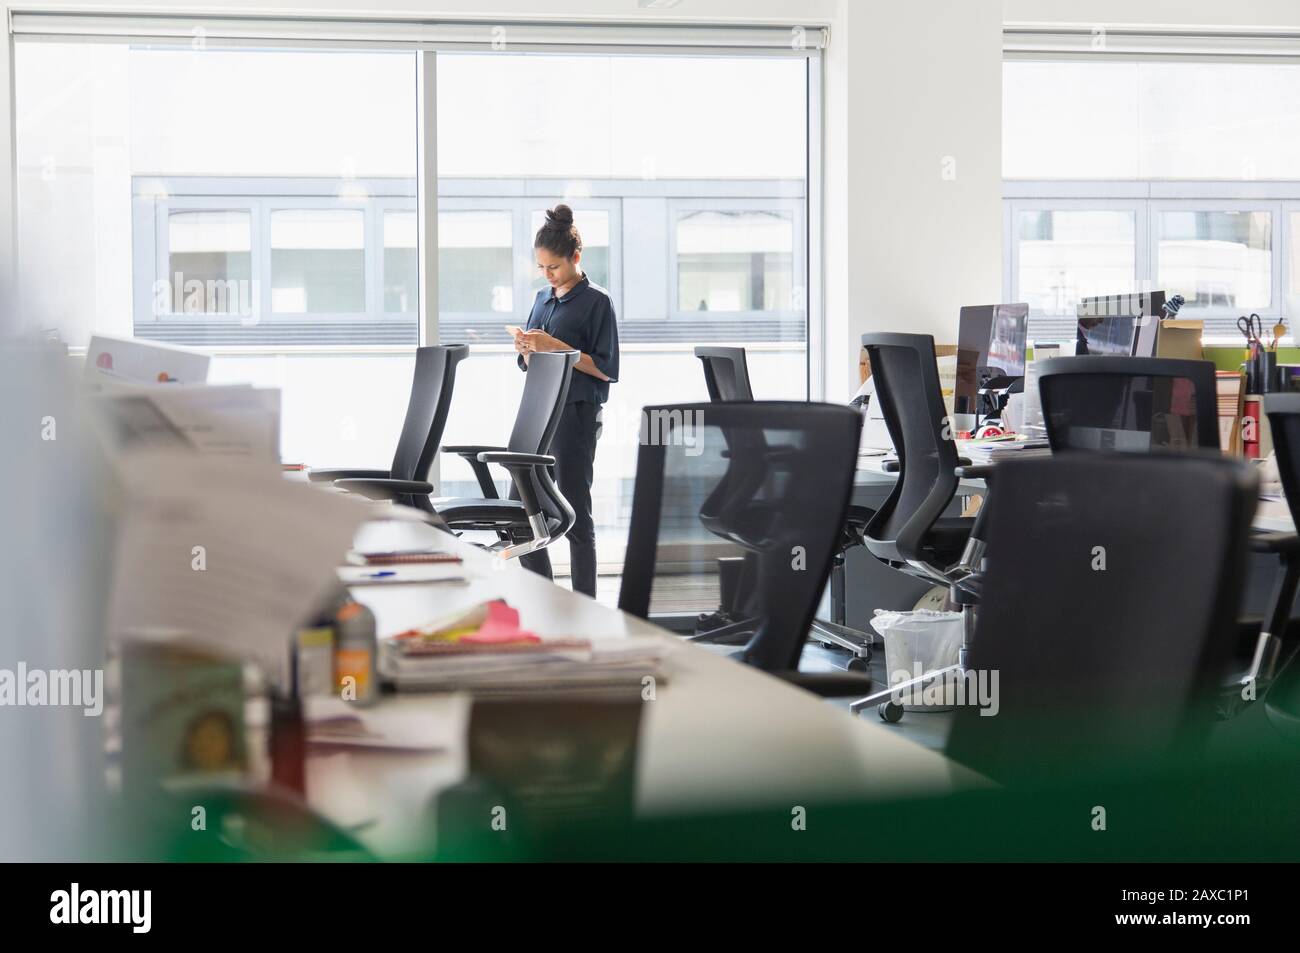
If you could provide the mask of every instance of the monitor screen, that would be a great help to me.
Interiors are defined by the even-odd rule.
[[[1022,377],[1024,373],[1027,332],[1028,305],[1023,303],[977,306],[966,306],[960,309],[958,343],[957,394],[959,398],[973,397],[990,379]]]
[[[1079,317],[1076,341],[1076,355],[1116,355],[1129,356],[1133,355],[1135,332],[1137,328],[1137,318],[1133,316],[1120,316],[1116,317]]]
[[[1077,314],[1080,321],[1077,337],[1077,354],[1121,354],[1146,357],[1154,357],[1156,353],[1160,318],[1164,315],[1165,295],[1163,291],[1148,292],[1083,298],[1077,308]],[[1092,327],[1101,329],[1094,334],[1089,334],[1084,320]],[[1090,337],[1096,338],[1096,349],[1086,343]],[[1122,341],[1127,341],[1126,350],[1115,349]],[[1109,324],[1091,324],[1091,319],[1100,319]]]

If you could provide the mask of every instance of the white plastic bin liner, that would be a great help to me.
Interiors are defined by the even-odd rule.
[[[889,686],[956,664],[962,640],[963,622],[961,613],[926,610],[904,611],[890,611],[877,609],[871,623],[872,627],[882,636],[885,648],[886,675]],[[955,704],[955,681],[949,680],[943,690],[943,705],[922,704],[924,688],[919,686],[903,693],[904,710],[949,711]],[[927,697],[934,699],[937,688],[931,688]]]

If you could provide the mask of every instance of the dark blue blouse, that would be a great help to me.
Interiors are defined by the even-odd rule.
[[[562,297],[556,297],[553,287],[539,290],[531,311],[525,330],[541,329],[567,345],[588,355],[598,369],[611,380],[604,381],[583,372],[574,371],[568,393],[568,403],[575,403],[584,401],[602,404],[608,399],[609,383],[617,381],[619,370],[619,349],[616,317],[609,292],[584,277]],[[519,366],[526,371],[527,367],[521,354],[518,359]]]

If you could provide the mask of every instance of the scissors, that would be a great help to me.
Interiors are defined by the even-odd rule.
[[[1252,351],[1261,344],[1263,331],[1262,321],[1257,314],[1252,313],[1249,317],[1242,316],[1237,319],[1237,326],[1247,341],[1247,350]]]

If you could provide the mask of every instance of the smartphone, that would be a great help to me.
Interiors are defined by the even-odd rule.
[[[509,325],[505,325],[505,330],[513,337],[526,332],[523,329],[517,326]]]

